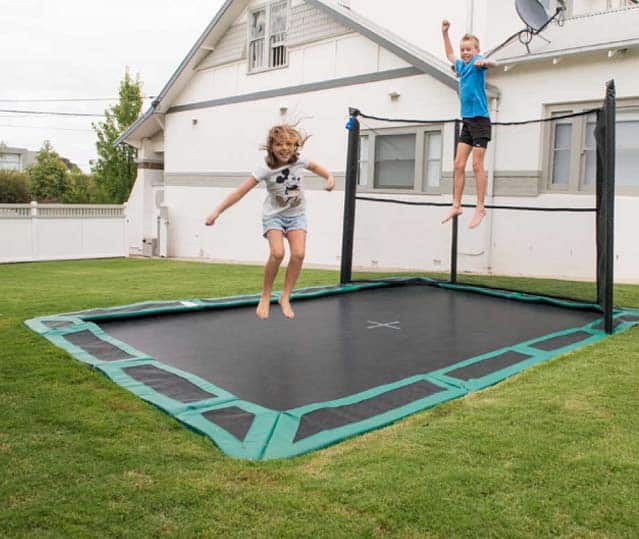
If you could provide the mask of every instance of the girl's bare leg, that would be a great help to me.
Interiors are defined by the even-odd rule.
[[[463,192],[465,184],[465,169],[468,158],[472,150],[472,146],[461,142],[457,146],[457,153],[454,164],[454,180],[453,201],[453,205],[445,217],[442,221],[442,225],[454,217],[463,213],[461,205]]]
[[[305,254],[306,234],[306,230],[292,230],[287,233],[287,238],[289,242],[290,252],[290,258],[285,276],[284,288],[280,297],[279,301],[283,314],[288,318],[293,318],[295,315],[290,303],[290,296],[300,272],[303,262]]]
[[[280,230],[272,229],[267,232],[267,238],[269,242],[270,252],[269,257],[265,265],[264,272],[263,289],[259,303],[256,310],[256,315],[261,319],[267,319],[270,311],[270,305],[273,283],[278,272],[281,263],[284,257],[284,251],[283,232]]]

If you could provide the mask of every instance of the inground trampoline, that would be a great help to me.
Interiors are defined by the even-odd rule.
[[[457,272],[457,216],[452,221],[450,278],[446,281],[426,278],[400,278],[355,282],[351,278],[356,200],[390,203],[394,200],[356,196],[358,165],[358,109],[351,110],[344,211],[340,285],[305,289],[294,292],[296,317],[289,321],[275,309],[267,322],[254,316],[259,295],[151,302],[42,317],[26,321],[28,326],[83,362],[88,363],[125,388],[158,407],[192,429],[209,437],[229,456],[256,460],[282,458],[302,454],[389,424],[414,413],[496,383],[528,367],[639,324],[639,310],[618,309],[613,306],[614,120],[614,85],[609,84],[605,106],[597,112],[596,208],[524,208],[492,206],[494,210],[593,212],[596,218],[596,300],[587,302],[459,283]]]
[[[601,310],[595,305],[505,291],[444,283],[428,279],[393,279],[385,281],[306,289],[296,291],[296,319],[288,320],[276,311],[267,322],[257,319],[254,312],[259,295],[169,302],[154,302],[33,319],[27,325],[83,362],[89,363],[120,385],[169,413],[187,426],[210,437],[226,454],[251,460],[288,457],[321,448],[351,436],[387,425],[405,416],[493,384],[529,366],[606,337]],[[621,331],[639,322],[639,311],[614,311],[615,331]]]

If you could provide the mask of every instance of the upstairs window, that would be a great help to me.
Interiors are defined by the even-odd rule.
[[[255,72],[287,66],[287,51],[286,44],[288,25],[288,15],[289,11],[288,0],[278,0],[270,3],[264,7],[249,13],[248,72]]]

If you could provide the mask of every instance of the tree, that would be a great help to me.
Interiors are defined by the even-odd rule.
[[[116,140],[138,117],[142,107],[141,84],[138,75],[134,81],[127,68],[123,79],[120,84],[118,103],[105,111],[106,120],[92,125],[98,139],[96,144],[98,159],[91,163],[93,176],[101,194],[102,201],[121,204],[127,200],[137,173],[137,167],[135,161],[137,154],[137,150],[127,145],[114,145]]]
[[[30,166],[28,170],[31,186],[31,193],[35,200],[42,202],[59,202],[63,200],[68,189],[69,185],[68,169],[49,141],[45,140],[42,147],[38,153],[34,164]]]
[[[15,170],[0,170],[0,203],[27,203],[31,201],[31,197],[29,191],[29,179],[26,173]]]
[[[100,198],[98,194],[93,176],[85,174],[78,167],[74,165],[71,169],[68,175],[68,188],[62,201],[71,204],[85,204],[98,202]]]

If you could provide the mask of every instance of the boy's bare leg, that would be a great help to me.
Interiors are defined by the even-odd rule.
[[[284,256],[284,252],[283,231],[272,229],[267,232],[267,238],[269,242],[270,252],[269,257],[265,265],[264,271],[263,290],[256,311],[256,315],[261,319],[267,319],[270,311],[270,305],[273,283],[278,272],[279,268]]]
[[[487,183],[487,179],[484,165],[484,161],[486,150],[485,148],[475,147],[473,150],[473,168],[476,180],[477,203],[475,212],[469,224],[470,229],[476,228],[482,221],[486,214],[484,205],[485,203],[485,196]]]
[[[442,224],[446,223],[454,217],[463,213],[461,205],[463,192],[465,183],[465,169],[468,158],[472,150],[472,146],[459,142],[457,148],[457,154],[455,159],[454,168],[453,204],[446,216],[442,221]]]
[[[295,315],[290,303],[290,296],[300,272],[303,262],[305,254],[306,234],[306,230],[292,230],[287,233],[287,238],[289,242],[290,252],[290,257],[285,277],[284,287],[281,295],[279,301],[283,314],[288,318],[293,318]]]

